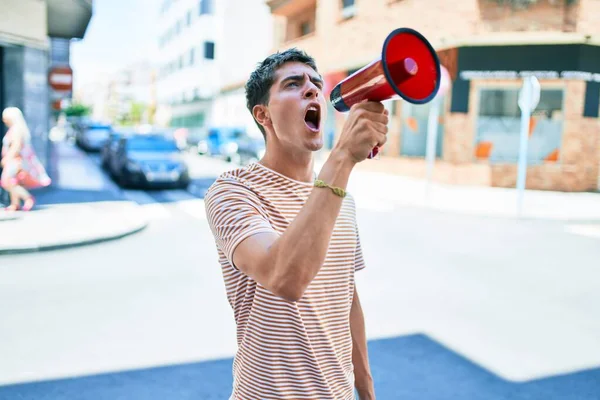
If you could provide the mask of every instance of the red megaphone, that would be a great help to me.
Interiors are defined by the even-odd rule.
[[[348,111],[355,104],[364,100],[373,101],[381,101],[400,98],[415,104],[423,104],[432,100],[439,90],[441,79],[440,62],[434,49],[424,36],[411,28],[399,28],[389,34],[384,43],[381,56],[375,60],[338,83],[331,92],[330,100],[335,109],[341,112]],[[371,158],[377,154],[378,148],[374,148]]]

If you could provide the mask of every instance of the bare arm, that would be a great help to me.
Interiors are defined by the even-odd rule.
[[[364,317],[357,290],[355,289],[350,314],[350,325],[353,345],[352,356],[352,360],[354,368],[355,382],[355,386],[358,392],[360,400],[371,400],[375,398],[374,384],[369,365],[365,327]]]
[[[22,143],[23,141],[20,135],[12,135],[14,136],[11,140],[9,147],[9,149],[6,154],[5,157],[7,159],[13,158],[17,156],[20,152],[22,148]]]
[[[271,233],[264,233],[251,236],[240,243],[233,253],[233,263],[243,272],[275,294],[289,301],[297,301],[317,274],[324,262],[335,223],[343,201],[329,189],[314,189],[303,208],[281,236]],[[387,129],[387,115],[381,103],[364,103],[352,109],[338,143],[322,169],[319,178],[332,186],[346,188],[351,171],[356,163],[366,158],[374,146],[385,144]]]

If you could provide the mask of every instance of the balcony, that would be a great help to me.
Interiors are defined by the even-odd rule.
[[[48,35],[52,37],[69,39],[74,38],[82,39],[84,36],[93,13],[93,0],[47,0]]]
[[[478,0],[481,18],[486,30],[493,32],[551,31],[566,32],[576,32],[580,0]]]
[[[298,14],[309,8],[316,8],[316,0],[267,0],[266,4],[269,6],[273,15],[287,17],[293,16]]]
[[[316,0],[271,0],[266,3],[271,7],[271,13],[275,16],[276,25],[275,34],[277,47],[312,36],[316,29],[316,9],[317,5]]]

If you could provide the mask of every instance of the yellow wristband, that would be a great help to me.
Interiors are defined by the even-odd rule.
[[[332,190],[334,194],[338,196],[343,198],[346,197],[346,191],[343,189],[338,187],[334,187],[327,184],[323,181],[318,179],[314,181],[314,185],[315,187],[324,188],[328,188]]]

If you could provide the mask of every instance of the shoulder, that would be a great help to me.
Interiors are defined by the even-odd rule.
[[[209,187],[205,195],[205,200],[207,203],[223,197],[241,196],[243,197],[250,196],[255,194],[255,188],[256,184],[261,178],[259,173],[253,165],[246,166],[227,171],[218,176],[214,183]]]

